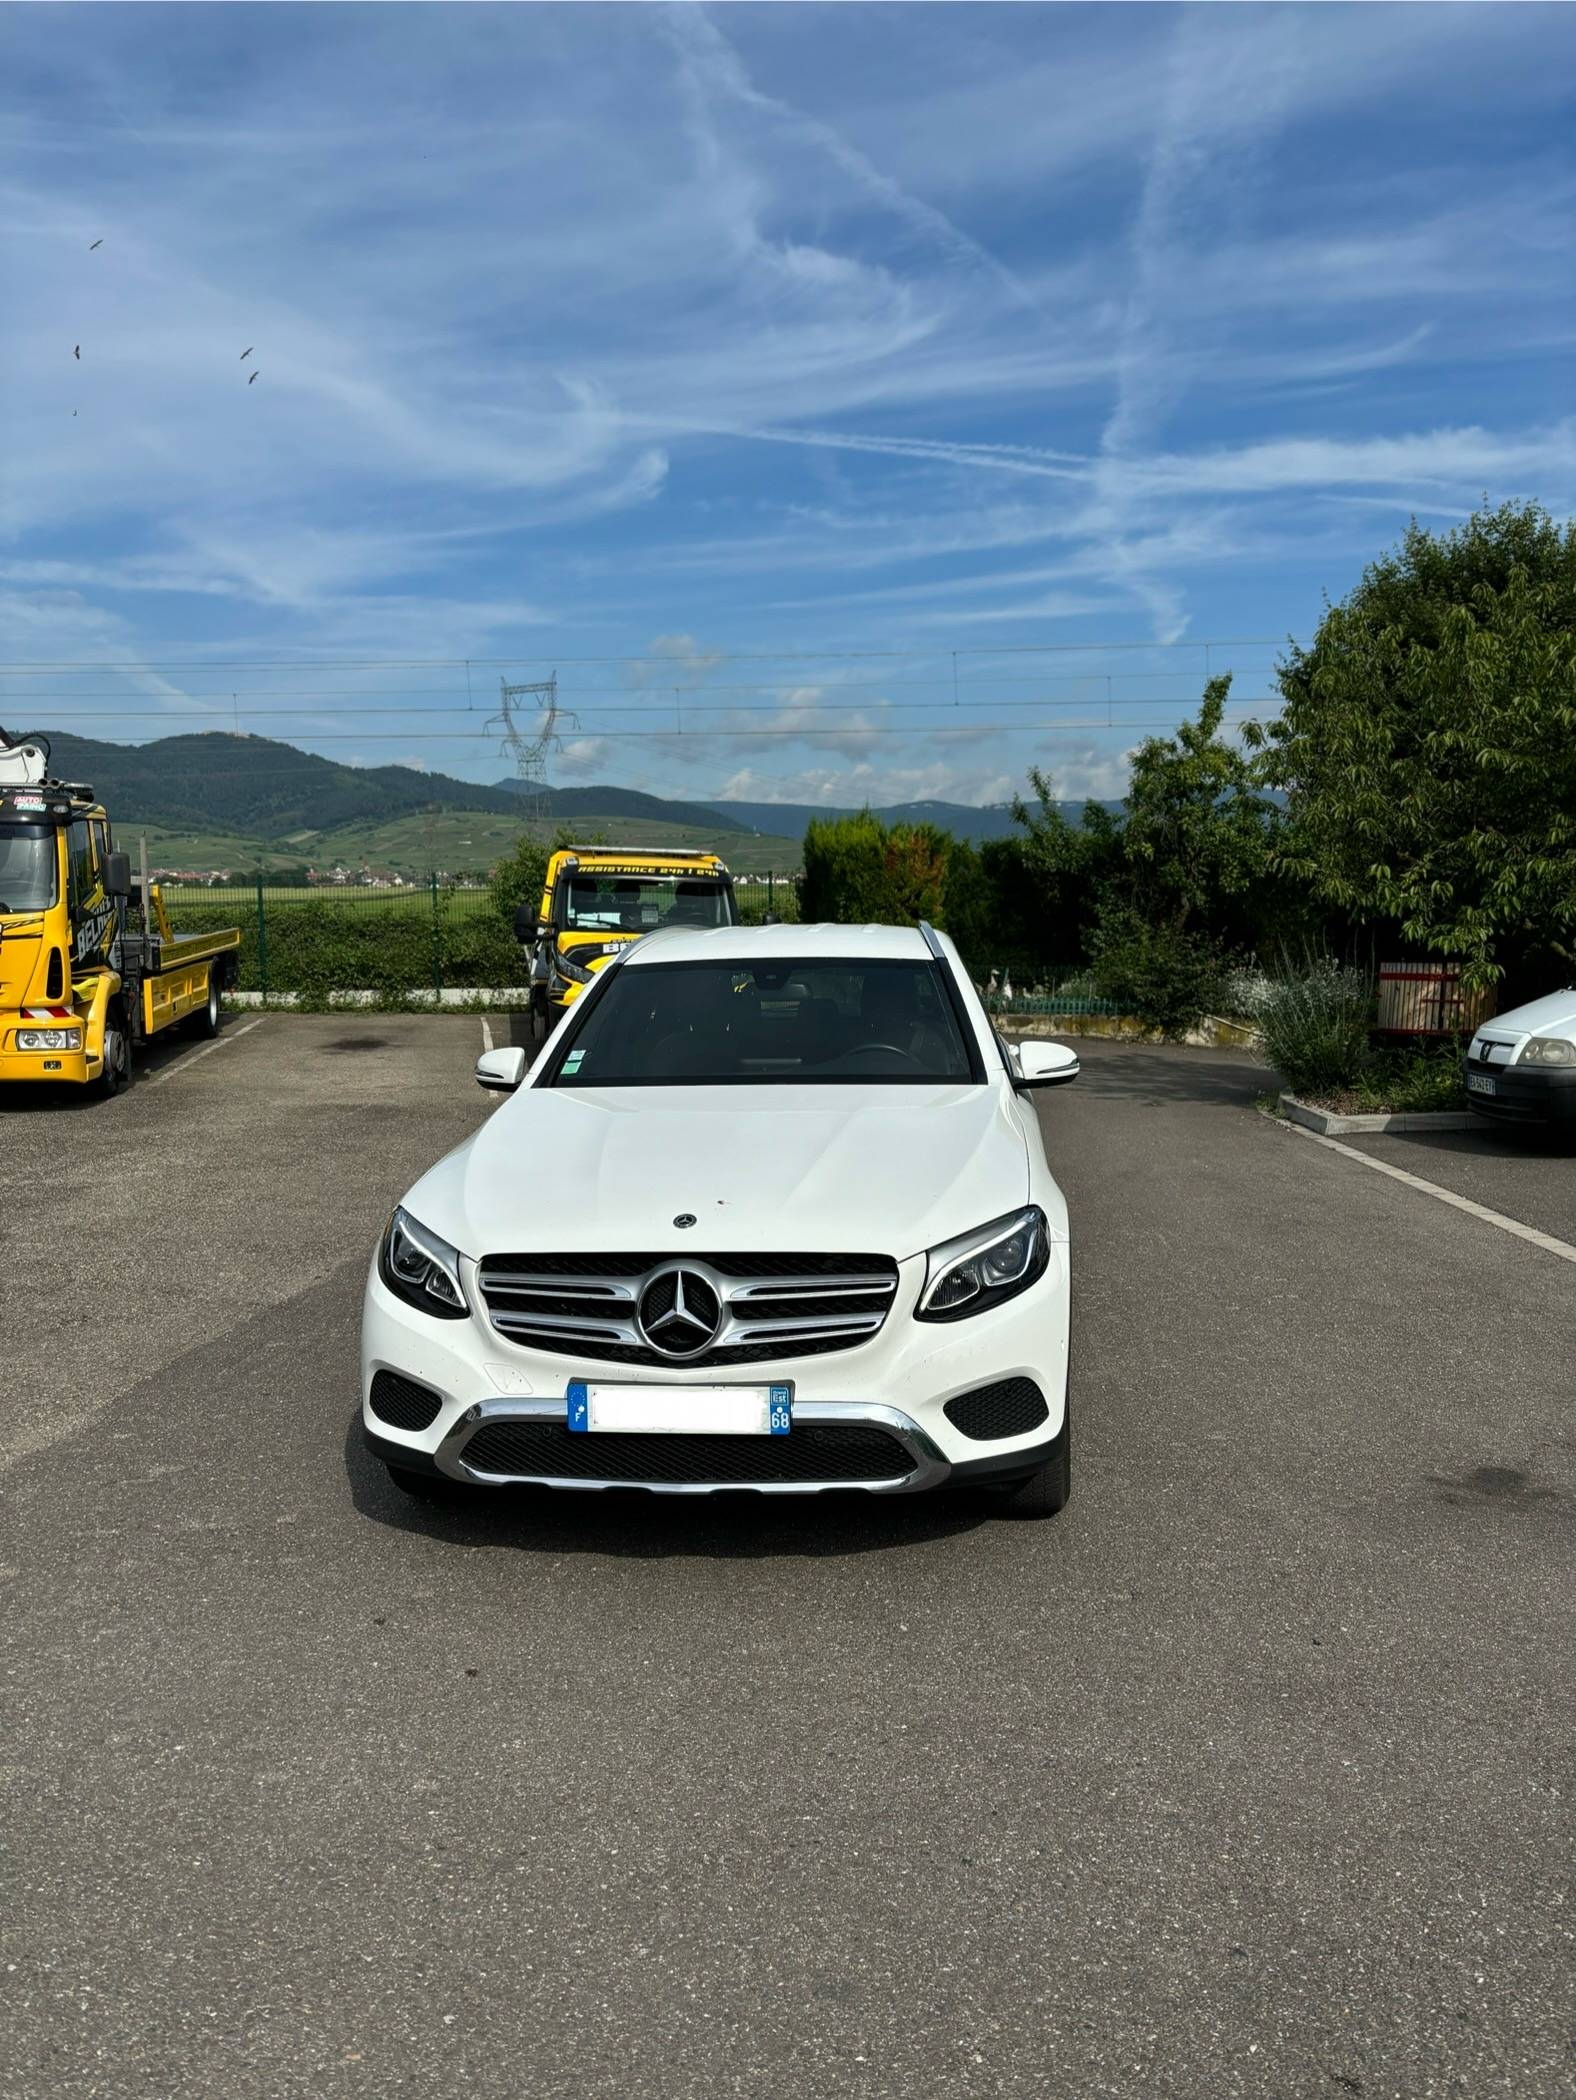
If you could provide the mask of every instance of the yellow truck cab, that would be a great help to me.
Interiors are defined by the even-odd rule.
[[[143,876],[134,886],[128,856],[114,848],[110,819],[88,785],[51,779],[47,737],[12,740],[0,729],[0,1087],[29,1082],[76,1083],[112,1095],[128,1082],[133,1052],[146,1039],[189,1018],[207,1034],[218,1033],[221,989],[233,981],[241,935],[236,928],[181,938],[172,932],[158,887]]]
[[[543,1037],[620,948],[661,927],[672,925],[708,927],[740,923],[731,874],[718,855],[709,851],[582,846],[560,849],[549,858],[540,909],[522,905],[516,915],[515,932],[530,954],[530,1003],[534,1036]]]

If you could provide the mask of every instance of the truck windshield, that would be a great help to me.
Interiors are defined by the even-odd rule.
[[[569,1040],[548,1083],[567,1088],[658,1085],[978,1083],[984,1071],[964,1040],[938,969],[932,962],[820,958],[746,965],[722,960],[624,967],[616,971]]]
[[[677,877],[616,877],[609,875],[579,874],[568,883],[563,930],[644,933],[663,926],[715,927],[737,923],[727,885],[720,880]]]
[[[43,827],[12,828],[0,826],[0,913],[15,914],[35,912],[48,908],[55,902],[57,862],[56,841],[53,830]]]

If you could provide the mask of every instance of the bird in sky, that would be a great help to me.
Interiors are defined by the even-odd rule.
[[[80,343],[74,347],[74,358],[80,361]]]
[[[99,238],[89,245],[89,252],[91,252],[99,246],[103,244],[103,237]]]
[[[246,350],[241,353],[240,361],[243,361],[252,354],[252,348],[255,346],[249,346]]]
[[[258,373],[255,369],[253,374],[248,377],[248,385],[255,382]]]

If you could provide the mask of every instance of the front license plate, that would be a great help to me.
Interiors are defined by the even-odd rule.
[[[1496,1094],[1496,1081],[1492,1076],[1476,1074],[1467,1074],[1467,1087],[1469,1091],[1487,1095]]]
[[[576,1433],[703,1435],[787,1435],[791,1429],[793,1386],[785,1384],[752,1386],[690,1386],[622,1385],[572,1381],[567,1388],[567,1428]]]

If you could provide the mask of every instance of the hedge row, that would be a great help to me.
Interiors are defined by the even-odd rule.
[[[293,992],[307,1001],[325,1000],[331,991],[366,988],[397,1004],[415,990],[519,985],[524,975],[524,956],[509,927],[493,913],[446,909],[441,893],[437,912],[372,904],[296,903],[269,912],[265,899],[262,932],[266,938],[266,978],[257,912],[178,903],[171,911],[178,932],[193,933],[239,924],[242,937],[236,986],[243,991]]]

